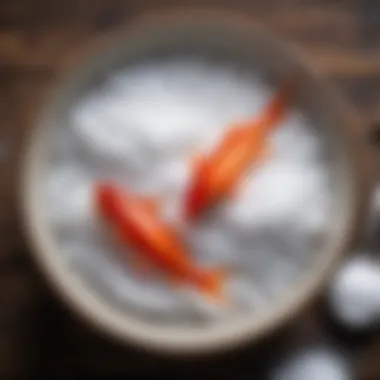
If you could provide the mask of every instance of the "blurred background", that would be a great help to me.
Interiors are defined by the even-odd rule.
[[[216,0],[212,1],[160,0],[0,0],[0,7],[0,227],[0,377],[56,375],[120,375],[153,377],[158,375],[174,377],[227,378],[264,379],[282,358],[291,355],[293,351],[317,342],[336,347],[350,361],[352,378],[361,380],[380,379],[380,336],[375,330],[363,336],[340,331],[339,327],[331,323],[324,310],[323,297],[290,326],[265,341],[258,347],[250,347],[225,357],[176,361],[154,357],[112,343],[90,330],[73,316],[53,295],[29,258],[27,246],[22,234],[18,212],[17,167],[22,141],[28,131],[40,103],[59,75],[63,72],[73,57],[85,47],[144,12],[158,10],[168,6],[214,5],[247,13],[269,28],[292,41],[306,54],[346,96],[355,107],[368,133],[380,126],[380,0]],[[375,178],[380,173],[380,150],[368,145],[372,155],[368,165]],[[328,377],[321,372],[320,378],[327,380],[346,379],[346,377]]]

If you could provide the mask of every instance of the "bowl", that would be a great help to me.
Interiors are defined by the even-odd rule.
[[[351,111],[323,78],[294,47],[276,37],[257,25],[247,16],[214,9],[188,9],[184,10],[170,10],[142,17],[116,33],[104,42],[84,51],[67,72],[66,77],[55,86],[52,94],[40,110],[40,115],[26,142],[23,158],[21,196],[24,224],[30,242],[32,255],[52,286],[74,311],[99,330],[127,344],[132,343],[144,348],[162,353],[170,353],[175,355],[216,353],[254,342],[283,325],[299,313],[318,292],[341,257],[348,250],[361,226],[361,217],[365,208],[367,188],[362,148],[358,141],[359,126]],[[298,95],[297,99],[327,137],[329,154],[334,172],[332,193],[334,204],[331,214],[331,227],[324,245],[311,268],[304,273],[298,283],[283,297],[263,311],[254,316],[248,314],[236,319],[205,327],[188,326],[176,327],[162,327],[142,320],[116,309],[107,299],[96,293],[72,273],[60,254],[58,245],[41,215],[42,201],[40,194],[41,177],[48,163],[49,144],[47,137],[52,127],[65,127],[65,115],[78,97],[99,81],[106,72],[128,63],[179,53],[188,52],[216,59],[222,58],[261,68],[268,80],[279,81],[290,76],[297,79]]]

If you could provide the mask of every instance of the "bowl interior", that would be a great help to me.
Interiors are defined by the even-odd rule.
[[[113,44],[100,52],[90,55],[69,75],[64,83],[58,87],[33,135],[25,161],[26,165],[24,194],[27,228],[31,236],[35,254],[50,279],[63,296],[78,312],[100,328],[123,340],[127,339],[146,346],[178,353],[199,350],[218,350],[256,337],[276,326],[292,315],[313,295],[333,263],[344,250],[354,229],[358,210],[359,189],[357,184],[355,163],[352,154],[348,130],[349,126],[336,100],[323,81],[306,66],[292,49],[253,26],[243,18],[203,13],[187,14],[166,15],[142,22],[133,27]],[[41,178],[49,163],[49,135],[54,128],[67,128],[67,113],[79,98],[103,81],[107,73],[122,67],[132,67],[146,61],[160,60],[177,55],[196,57],[210,61],[225,61],[246,68],[258,70],[271,82],[276,83],[289,76],[297,79],[300,106],[309,116],[325,138],[327,155],[332,167],[331,186],[333,208],[331,212],[331,228],[322,249],[313,266],[306,271],[296,286],[283,298],[254,317],[249,315],[219,324],[197,327],[159,326],[142,320],[121,310],[109,299],[88,286],[87,282],[72,273],[60,255],[59,248],[39,210],[44,206],[40,195]]]

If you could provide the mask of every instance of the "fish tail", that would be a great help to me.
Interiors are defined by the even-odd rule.
[[[287,110],[294,95],[296,88],[296,83],[288,78],[288,79],[274,96],[268,105],[263,115],[262,120],[267,128],[272,128],[275,124],[279,123],[284,116]]]
[[[225,281],[227,274],[224,269],[215,269],[207,272],[203,277],[201,283],[201,289],[206,295],[219,302],[226,303],[225,295],[223,290]]]

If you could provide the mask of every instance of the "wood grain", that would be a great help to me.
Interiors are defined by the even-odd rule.
[[[223,378],[248,377],[268,358],[274,356],[273,345],[267,345],[266,356],[250,350],[228,358],[210,359],[198,362],[175,362],[154,358],[142,353],[120,347],[95,334],[77,320],[52,296],[29,260],[27,247],[21,234],[17,208],[17,161],[23,136],[31,127],[30,115],[38,101],[51,85],[52,79],[62,71],[70,55],[105,33],[128,22],[141,13],[169,6],[188,6],[190,2],[183,0],[141,0],[137,1],[117,0],[1,0],[0,5],[0,176],[0,194],[1,198],[0,217],[0,311],[0,376],[31,375],[113,374],[148,375],[158,370],[174,375]],[[341,90],[356,107],[358,113],[368,127],[380,124],[380,2],[376,0],[337,1],[331,0],[261,0],[209,1],[192,0],[191,4],[203,6],[217,5],[250,13],[257,20],[292,41],[312,59]],[[357,379],[367,380],[380,378],[379,349],[380,343],[375,343],[361,351]],[[318,321],[306,326],[304,336],[318,336],[324,332]]]

